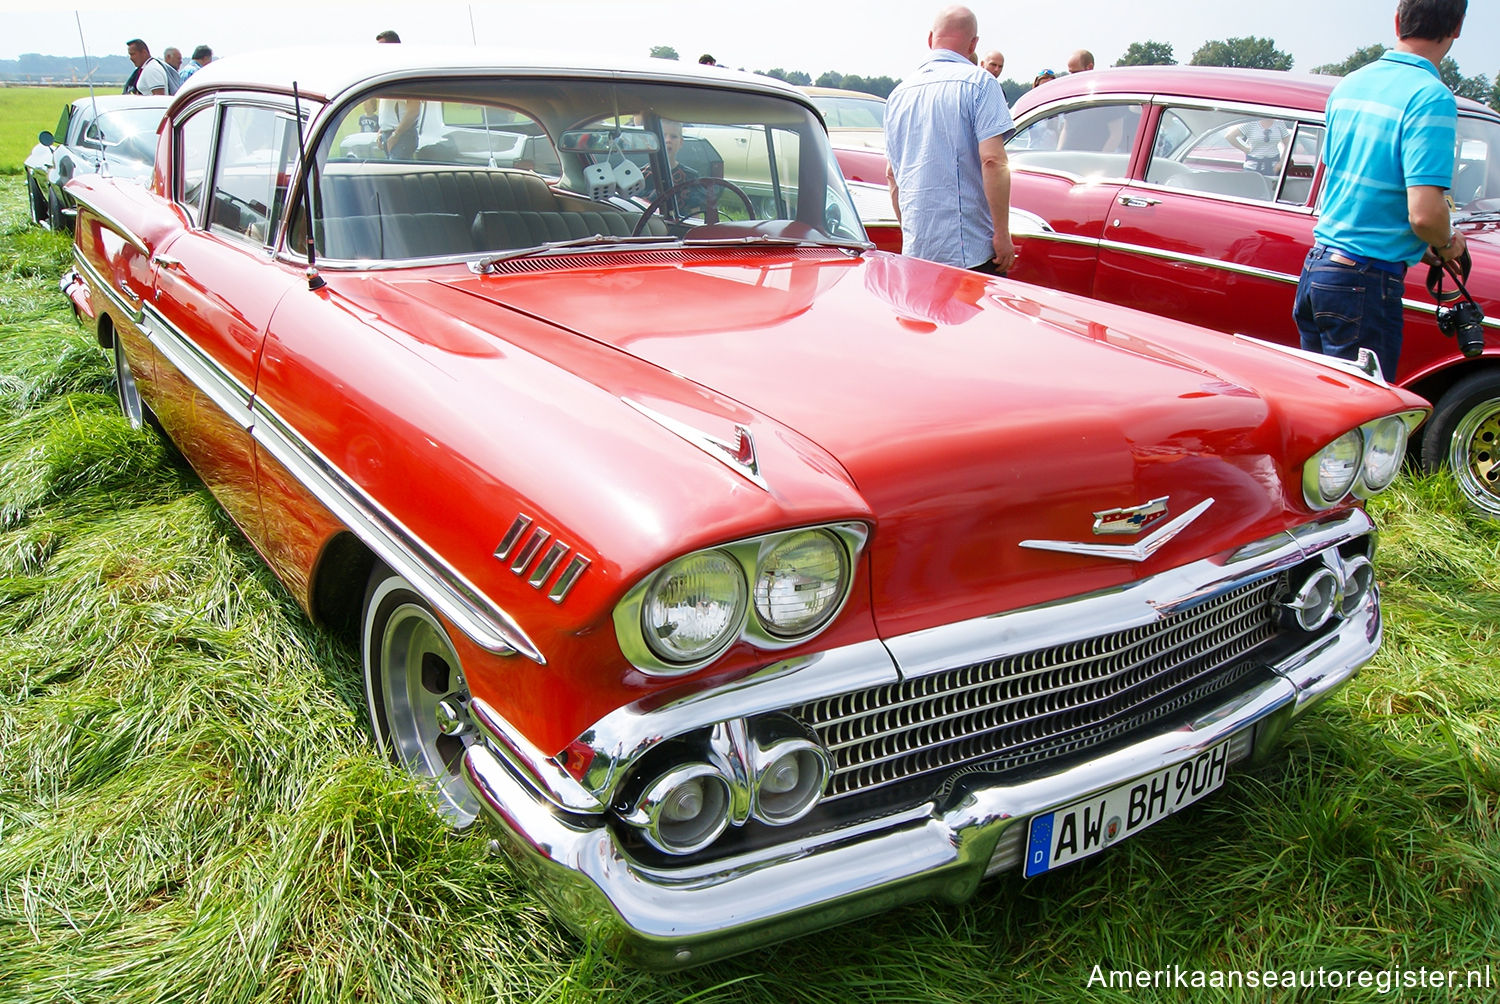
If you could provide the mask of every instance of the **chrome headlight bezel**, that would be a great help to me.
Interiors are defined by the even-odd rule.
[[[829,628],[847,603],[860,555],[870,531],[864,523],[845,522],[793,528],[731,542],[680,556],[646,576],[623,597],[612,614],[621,651],[636,669],[653,676],[678,676],[694,672],[712,663],[740,639],[759,649],[773,651],[804,643]],[[651,644],[645,617],[654,590],[663,580],[663,575],[685,560],[707,552],[726,555],[740,568],[745,586],[744,610],[737,619],[737,627],[716,645],[693,658],[675,659],[664,653],[661,646]],[[754,602],[755,585],[760,581],[764,562],[791,540],[807,533],[825,533],[840,549],[840,581],[822,617],[799,631],[784,633],[765,623]]]
[[[1426,418],[1426,411],[1414,410],[1386,416],[1367,422],[1336,437],[1314,453],[1303,465],[1302,490],[1305,503],[1313,510],[1320,511],[1334,507],[1350,497],[1364,499],[1388,488],[1399,472],[1410,433]],[[1351,443],[1355,447],[1354,456],[1342,462],[1349,464],[1348,476],[1329,482],[1324,464],[1336,461],[1335,451],[1342,449],[1347,451]]]

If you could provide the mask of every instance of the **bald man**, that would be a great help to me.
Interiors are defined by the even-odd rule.
[[[1095,62],[1093,54],[1087,49],[1078,49],[1070,56],[1067,63],[1068,73],[1077,73],[1095,69]]]
[[[977,18],[969,8],[954,5],[939,12],[928,37],[929,59],[889,94],[885,116],[887,171],[893,205],[902,228],[904,254],[989,274],[1003,274],[1015,260],[1015,249],[1008,230],[1010,175],[1003,139],[1014,127],[1001,87],[991,74],[975,64],[978,38]]]
[[[1005,60],[1004,54],[997,50],[991,50],[981,59],[979,65],[997,79],[1004,70]]]

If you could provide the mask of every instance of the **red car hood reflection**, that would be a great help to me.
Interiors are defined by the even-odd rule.
[[[1268,460],[1284,450],[1284,433],[1262,397],[1189,357],[1072,312],[1082,301],[881,253],[854,260],[819,253],[806,259],[777,252],[757,268],[738,261],[661,264],[632,271],[587,268],[458,280],[450,285],[604,343],[726,395],[813,440],[838,459],[879,522],[871,547],[877,615],[885,631],[898,632],[1106,587],[1275,531],[1286,524],[1282,473]],[[1131,543],[1135,537],[1094,537],[1094,513],[1166,496],[1173,517],[1211,496],[1212,508],[1156,556],[1140,564],[1020,548],[1025,538]],[[1172,323],[1113,308],[1087,306],[1097,316],[1129,321],[1136,330]],[[778,472],[760,471],[774,493]],[[469,299],[468,319],[482,325]]]

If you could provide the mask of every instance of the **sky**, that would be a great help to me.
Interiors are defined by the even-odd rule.
[[[942,4],[895,0],[562,0],[464,4],[441,2],[216,4],[211,0],[192,6],[129,4],[76,8],[89,55],[124,54],[126,39],[141,36],[155,53],[174,45],[187,54],[204,42],[221,55],[289,45],[372,44],[376,31],[395,28],[407,43],[466,44],[577,52],[580,61],[646,57],[654,45],[672,45],[689,62],[707,51],[732,68],[803,70],[816,77],[825,70],[901,78],[922,61],[932,17]],[[978,0],[970,5],[979,19],[981,51],[997,47],[1007,55],[1004,76],[1027,82],[1044,67],[1061,71],[1073,49],[1091,49],[1100,67],[1113,64],[1133,41],[1169,42],[1183,64],[1204,41],[1241,36],[1268,37],[1294,57],[1294,70],[1340,61],[1362,46],[1394,42],[1394,0],[1260,0],[1231,4],[1189,0],[1048,0],[1037,2]],[[82,51],[74,8],[0,3],[0,59],[13,59],[26,52],[75,57]],[[1500,74],[1500,2],[1472,0],[1464,31],[1451,52],[1465,76]]]

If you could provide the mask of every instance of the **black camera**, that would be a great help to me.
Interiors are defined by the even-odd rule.
[[[1450,305],[1445,305],[1437,307],[1436,316],[1438,328],[1445,335],[1456,338],[1460,350],[1466,358],[1475,358],[1482,354],[1484,346],[1483,311],[1476,302],[1469,300]]]

